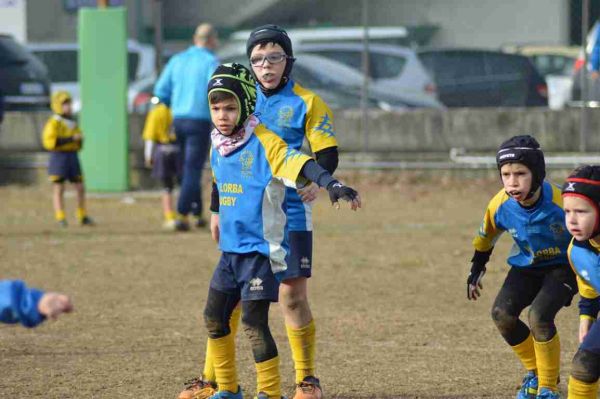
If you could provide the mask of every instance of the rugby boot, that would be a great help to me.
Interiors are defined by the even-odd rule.
[[[58,220],[57,223],[59,227],[64,228],[68,227],[68,224],[66,219],[60,219],[62,220]]]
[[[79,223],[83,226],[94,226],[95,224],[94,220],[88,216],[85,216],[79,220]]]
[[[516,399],[536,399],[538,388],[538,379],[536,375],[533,371],[528,371],[523,380],[520,388],[517,394]]]
[[[560,399],[561,397],[560,392],[551,390],[551,389],[545,387],[541,387],[543,388],[540,388],[538,393],[536,397],[536,399]]]
[[[322,399],[322,391],[319,379],[313,376],[307,376],[301,382],[297,384],[295,394],[293,399]]]
[[[254,399],[269,399],[269,397],[266,393],[262,392],[261,392],[256,396],[255,395]],[[281,396],[281,399],[288,399],[284,396]]]
[[[189,222],[187,220],[177,219],[175,222],[175,230],[178,231],[182,232],[186,232],[190,230]]]
[[[207,223],[205,219],[201,217],[196,217],[195,224],[196,228],[197,228],[201,229],[206,227],[207,225]]]
[[[216,393],[216,385],[215,383],[203,380],[203,378],[199,377],[188,381],[185,384],[186,386],[184,390],[179,394],[178,399],[207,399]]]
[[[236,393],[235,393],[228,391],[219,391],[215,392],[212,396],[209,397],[209,399],[243,399],[242,389],[238,385],[238,389]]]
[[[163,229],[170,231],[175,231],[176,227],[176,220],[172,219],[165,219],[163,223]]]

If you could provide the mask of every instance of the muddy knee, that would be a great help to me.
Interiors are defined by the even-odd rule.
[[[204,320],[205,324],[208,334],[209,338],[214,339],[222,338],[230,333],[230,331],[228,323],[225,323],[222,318],[216,315],[210,313],[205,310],[204,315]]]
[[[553,319],[548,320],[548,317],[544,317],[538,310],[532,307],[529,312],[529,325],[533,336],[536,341],[541,342],[545,342],[549,341],[554,337],[556,333],[556,329],[555,324]]]
[[[593,383],[597,381],[600,375],[600,369],[599,365],[600,361],[600,355],[594,353],[583,349],[579,349],[573,359],[571,371],[571,376],[580,381],[587,383]]]
[[[282,289],[280,295],[280,299],[281,305],[285,307],[288,311],[295,311],[299,309],[307,306],[307,297],[305,293],[299,292],[295,290],[288,290]]]
[[[505,337],[509,336],[515,329],[517,325],[518,317],[511,315],[504,309],[500,307],[496,306],[492,309],[491,315],[494,322],[499,331]]]
[[[255,362],[259,363],[273,358],[278,355],[276,344],[271,334],[268,323],[268,315],[269,303],[265,301],[251,301],[243,303],[243,313],[242,320],[244,332],[249,340],[253,351]]]
[[[230,332],[229,320],[233,309],[238,298],[231,297],[226,294],[210,289],[206,304],[204,311],[204,320],[207,330],[209,338],[214,339],[221,338],[231,333]]]

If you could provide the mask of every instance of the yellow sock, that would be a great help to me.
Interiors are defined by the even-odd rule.
[[[576,379],[571,376],[568,383],[568,399],[596,399],[598,390],[598,380],[594,383],[586,383]]]
[[[544,387],[548,388],[554,391],[558,390],[557,385],[559,373],[560,359],[560,340],[557,332],[556,335],[550,340],[546,342],[538,342],[534,340],[535,351],[537,360],[538,378],[538,384],[539,388]]]
[[[205,358],[204,370],[203,371],[202,376],[205,381],[209,381],[213,382],[216,381],[215,371],[214,366],[214,356],[211,350],[211,348],[207,343],[207,348]],[[234,309],[230,318],[230,326],[231,334],[234,338],[234,340],[238,330],[240,320],[241,312],[241,305],[237,305]]]
[[[301,382],[306,376],[315,376],[315,364],[316,329],[314,319],[309,324],[301,328],[296,329],[286,325],[286,328],[296,372],[296,383]]]
[[[536,359],[536,353],[534,345],[534,341],[531,332],[528,337],[521,343],[517,345],[511,347],[522,363],[526,370],[531,371],[536,370],[537,366]]]
[[[55,217],[56,221],[61,221],[66,219],[66,215],[64,211],[65,210],[58,210],[56,211],[55,212]]]
[[[164,212],[164,217],[165,221],[172,221],[176,219],[176,213],[173,211],[166,211],[168,212]]]
[[[232,392],[237,392],[238,386],[235,357],[235,346],[234,337],[231,333],[224,337],[216,339],[208,338],[208,349],[212,354],[214,361],[214,370],[219,390],[224,390]]]
[[[262,392],[268,395],[269,398],[280,398],[281,396],[279,361],[279,357],[277,356],[269,360],[255,364],[257,375],[257,393]]]
[[[78,207],[76,211],[76,215],[77,219],[81,221],[86,215],[86,211],[85,208],[80,208]]]

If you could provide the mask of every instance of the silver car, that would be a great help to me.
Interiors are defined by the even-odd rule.
[[[363,75],[359,70],[331,58],[313,54],[303,53],[295,53],[296,60],[292,74],[293,79],[307,88],[316,91],[333,108],[353,108],[360,106],[361,87],[363,83]],[[426,107],[443,108],[438,101],[427,101],[415,98],[405,93],[399,92],[375,84],[373,80],[369,78],[370,86],[368,100],[369,107],[376,107],[386,110],[395,110],[420,107]],[[248,67],[248,60],[245,53],[223,58],[223,62],[234,62],[242,64]]]
[[[369,72],[371,79],[371,91],[377,95],[381,93],[392,96],[404,98],[407,102],[415,106],[440,108],[443,106],[438,99],[436,87],[433,81],[420,61],[414,50],[402,46],[379,44],[369,44]],[[315,54],[335,60],[358,70],[362,70],[362,61],[363,45],[359,43],[323,43],[321,44],[302,44],[297,50],[298,52]]]

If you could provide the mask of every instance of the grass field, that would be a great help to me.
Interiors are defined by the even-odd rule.
[[[318,330],[318,370],[327,398],[513,398],[524,371],[496,330],[489,315],[492,302],[507,271],[504,261],[511,239],[504,236],[497,247],[484,282],[483,299],[474,303],[466,300],[465,281],[472,253],[471,240],[490,197],[499,189],[498,180],[471,180],[384,174],[348,177],[361,192],[365,206],[358,213],[330,208],[324,192],[315,207],[315,271],[310,283],[310,296]],[[62,231],[53,224],[49,187],[0,186],[0,278],[23,278],[31,285],[71,293],[77,312],[32,330],[16,326],[0,326],[0,398],[175,398],[184,381],[200,373],[206,337],[201,317],[209,281],[219,253],[207,230],[180,234],[162,232],[158,196],[134,196],[135,202],[120,196],[90,198],[89,209],[99,224],[92,229],[74,225]],[[561,310],[557,322],[563,345],[561,388],[565,393],[571,359],[577,347],[577,306]],[[281,312],[273,305],[271,324],[282,360],[282,377],[286,395],[292,395],[293,373]],[[242,333],[238,340],[238,360],[241,382],[248,396],[254,392],[254,370],[250,349]],[[74,198],[68,198],[69,215],[74,215]]]

